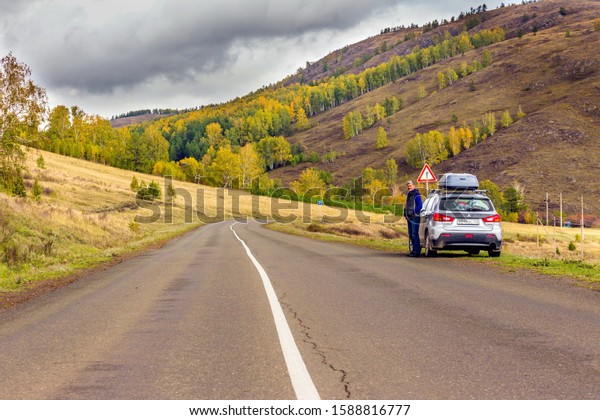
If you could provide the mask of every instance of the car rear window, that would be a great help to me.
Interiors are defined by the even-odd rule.
[[[444,197],[440,203],[440,209],[450,211],[466,211],[475,212],[479,211],[484,212],[494,210],[491,202],[488,198],[478,197]]]

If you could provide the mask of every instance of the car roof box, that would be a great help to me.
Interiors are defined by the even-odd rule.
[[[479,183],[477,178],[475,175],[464,173],[460,174],[450,173],[445,173],[440,179],[438,184],[439,188],[445,190],[450,190],[473,191],[479,189]]]

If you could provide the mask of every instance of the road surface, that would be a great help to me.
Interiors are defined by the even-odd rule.
[[[421,399],[600,399],[600,293],[571,286],[567,281],[528,274],[503,272],[470,258],[417,259],[345,245],[319,242],[267,230],[257,222],[239,223],[228,221],[202,227],[156,250],[87,277],[68,286],[0,314],[0,399],[293,399],[297,398],[410,400]],[[274,309],[266,290],[270,284],[275,295]],[[278,309],[285,325],[276,324]],[[284,338],[286,327],[292,342]],[[292,359],[295,350],[301,361]]]

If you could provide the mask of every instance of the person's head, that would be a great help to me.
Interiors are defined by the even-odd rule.
[[[408,192],[409,191],[411,191],[415,189],[415,186],[412,180],[408,180],[406,185],[407,185]]]

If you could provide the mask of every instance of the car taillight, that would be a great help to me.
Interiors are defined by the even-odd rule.
[[[497,223],[501,222],[501,218],[499,214],[495,214],[495,215],[483,218],[483,221],[486,223]]]
[[[449,216],[438,213],[434,213],[433,217],[433,221],[440,222],[450,222],[454,221],[454,217]]]

